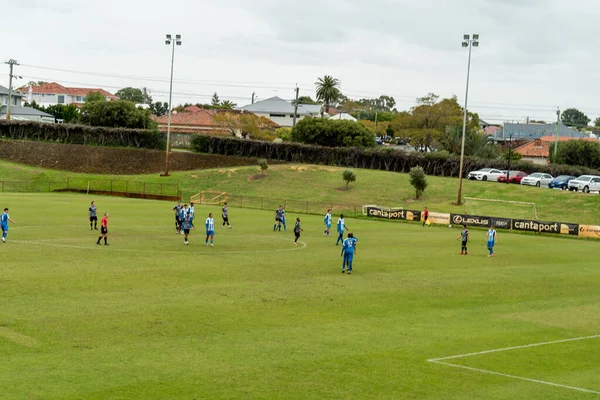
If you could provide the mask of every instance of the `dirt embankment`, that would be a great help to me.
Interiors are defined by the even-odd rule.
[[[7,161],[44,168],[83,173],[120,174],[136,174],[157,173],[165,170],[165,152],[156,150],[103,147],[49,143],[28,141],[12,141],[0,140],[0,159]],[[169,154],[169,171],[185,171],[190,170],[257,165],[257,160],[252,158],[214,155],[175,151]]]

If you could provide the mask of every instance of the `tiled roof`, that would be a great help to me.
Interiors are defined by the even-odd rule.
[[[558,141],[561,142],[572,140],[580,140],[596,142],[600,142],[600,141],[594,138],[581,138],[563,137],[559,136]],[[556,140],[556,136],[544,136],[540,138],[543,141],[549,142],[553,142]]]
[[[55,82],[47,83],[43,85],[37,86],[26,86],[20,89],[19,91],[24,94],[28,94],[31,87],[32,93],[37,94],[63,94],[75,96],[81,96],[85,97],[91,92],[100,92],[103,96],[114,100],[118,100],[118,97],[101,88],[82,88],[66,87]]]
[[[194,106],[190,106],[186,110],[179,112],[173,112],[171,116],[171,125],[189,126],[208,127],[218,127],[219,125],[214,121],[213,116],[216,112],[213,110],[208,110]],[[168,122],[168,114],[154,119],[160,125],[166,125]],[[199,109],[196,111],[188,111],[193,107]]]

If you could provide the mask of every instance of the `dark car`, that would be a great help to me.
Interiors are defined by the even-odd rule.
[[[549,188],[558,188],[562,190],[564,190],[568,189],[568,182],[577,178],[573,176],[564,175],[560,175],[552,180],[548,185]]]
[[[527,174],[522,171],[510,171],[508,179],[509,179],[509,183],[520,184],[522,179],[523,178],[527,176]],[[498,182],[501,183],[506,183],[507,181],[507,174],[503,174],[498,177]]]

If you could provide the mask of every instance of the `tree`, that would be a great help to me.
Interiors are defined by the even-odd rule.
[[[338,79],[336,79],[326,74],[323,78],[318,78],[318,81],[315,83],[316,87],[316,94],[317,100],[322,101],[324,105],[326,114],[328,113],[331,106],[336,104],[341,97],[341,93],[339,87],[341,83]]]
[[[591,121],[589,117],[582,112],[574,108],[569,108],[564,111],[561,116],[561,120],[564,125],[574,127],[584,127],[588,126],[589,122]]]
[[[223,100],[218,106],[218,108],[225,109],[232,109],[236,107],[238,105],[228,100]]]
[[[157,102],[150,105],[150,109],[153,115],[160,117],[168,113],[169,109],[169,106],[167,102],[161,103],[162,102]]]
[[[81,117],[81,121],[86,124],[93,126],[118,127],[136,129],[154,129],[158,126],[151,118],[151,111],[142,109],[141,107],[136,107],[134,103],[126,100],[108,101],[88,101],[86,98],[86,102],[82,108]]]
[[[259,159],[258,162],[261,172],[262,175],[265,175],[266,171],[269,168],[268,163],[266,159]]]
[[[356,175],[350,170],[344,170],[342,176],[343,174],[343,179],[346,183],[346,187],[347,189],[350,182],[355,182],[356,180]]]
[[[554,146],[550,146],[550,159],[559,164],[575,165],[598,169],[600,166],[600,144],[582,140],[570,140],[563,142],[559,142],[557,152],[555,158],[554,151]]]
[[[314,118],[305,118],[297,123],[292,132],[292,140],[297,142],[332,147],[373,147],[376,145],[374,132],[359,123],[351,121],[343,120]]]
[[[299,96],[298,100],[298,104],[316,105],[320,104],[319,103],[315,101],[309,96]],[[293,102],[292,100],[292,105],[294,105],[296,104],[296,100],[294,100]]]
[[[64,123],[75,123],[79,121],[80,115],[79,109],[73,104],[65,105],[61,104],[47,106],[44,111],[52,115],[58,120],[63,120]]]
[[[498,146],[490,140],[489,136],[483,134],[472,126],[469,126],[465,133],[465,143],[464,154],[467,156],[473,156],[486,159],[495,159],[499,157],[500,153]],[[462,139],[462,125],[447,126],[445,132],[440,139],[439,143],[442,149],[447,151],[452,154],[460,154]]]
[[[292,129],[290,128],[282,127],[275,130],[275,135],[283,141],[291,141],[292,139]]]
[[[251,113],[238,113],[226,111],[222,112],[218,112],[213,116],[213,120],[219,125],[225,129],[229,130],[233,137],[237,137],[235,136],[249,137],[253,139],[258,139],[269,138],[269,136],[276,126],[270,119],[257,116]]]
[[[85,99],[85,103],[100,102],[105,102],[107,101],[103,94],[97,91],[90,91],[87,95]]]
[[[600,116],[598,119],[597,117],[594,121],[594,126],[596,127],[600,127]]]
[[[146,88],[141,89],[130,87],[125,88],[121,89],[114,94],[122,100],[126,100],[134,102],[136,104],[145,104],[152,105],[152,98],[148,93]]]
[[[212,97],[211,101],[211,105],[214,107],[217,107],[221,104],[220,99],[217,93],[215,92]]]
[[[409,176],[409,181],[410,183],[416,191],[416,199],[419,199],[421,197],[428,185],[427,179],[424,171],[422,167],[418,166],[419,167],[414,167],[410,169]]]

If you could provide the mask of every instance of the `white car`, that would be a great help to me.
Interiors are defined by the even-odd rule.
[[[571,191],[578,191],[580,190],[588,194],[591,191],[600,191],[600,176],[588,175],[584,175],[568,182],[568,189]]]
[[[534,173],[527,176],[528,177],[523,177],[521,181],[521,185],[527,185],[541,187],[548,187],[548,184],[554,179],[552,175],[545,173]]]
[[[473,171],[468,174],[468,179],[472,180],[489,181],[497,181],[499,176],[503,175],[502,170],[495,169],[489,168],[484,168],[480,170]]]

